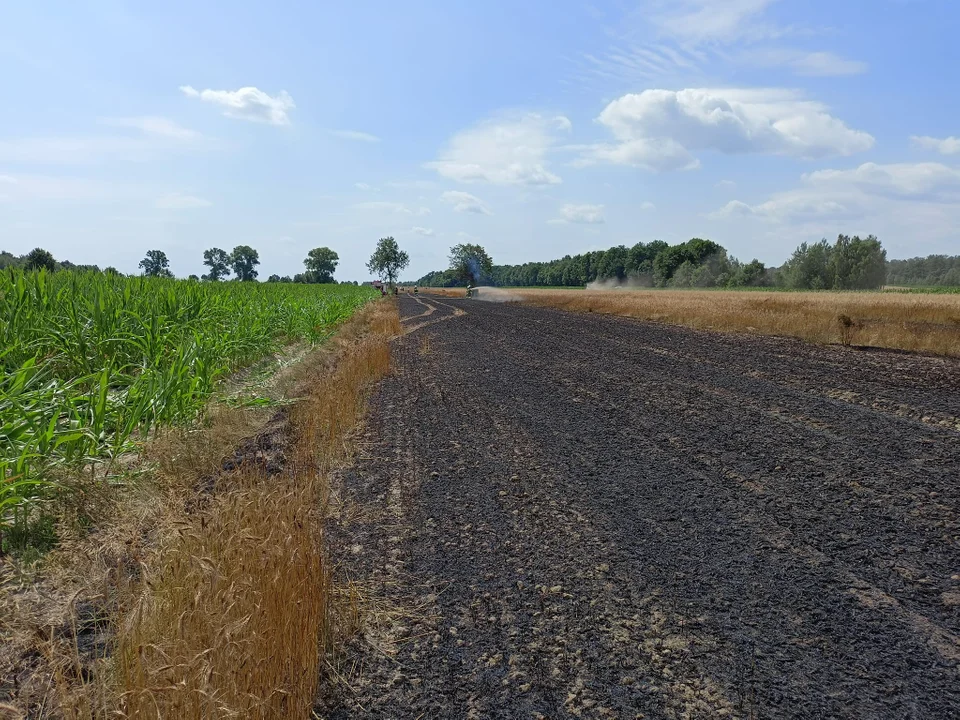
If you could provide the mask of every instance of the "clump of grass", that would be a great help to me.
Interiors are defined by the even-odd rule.
[[[297,382],[302,399],[290,409],[290,429],[295,440],[282,474],[270,477],[255,469],[220,478],[210,501],[197,513],[183,517],[145,566],[144,593],[124,620],[118,641],[118,710],[131,718],[307,717],[314,701],[322,654],[331,651],[339,631],[336,617],[351,617],[351,609],[337,609],[322,544],[322,519],[327,490],[327,473],[349,456],[349,435],[364,411],[366,388],[388,370],[390,359],[388,336],[400,330],[396,312],[379,308],[368,313],[365,337],[343,337],[335,365],[320,363],[303,369]]]

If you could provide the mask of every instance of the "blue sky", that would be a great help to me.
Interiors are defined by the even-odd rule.
[[[449,246],[466,241],[482,243],[498,263],[516,263],[655,239],[677,242],[696,236],[715,239],[738,257],[780,264],[798,243],[846,233],[877,234],[893,257],[960,252],[960,98],[957,91],[959,4],[950,0],[622,0],[608,2],[502,1],[126,3],[115,0],[31,3],[0,2],[0,248],[20,254],[42,245],[57,257],[134,272],[147,249],[164,249],[176,274],[202,273],[202,250],[248,243],[261,253],[260,277],[297,273],[309,248],[329,245],[341,255],[337,278],[361,280],[377,238],[392,234],[411,255],[410,279],[445,266]]]

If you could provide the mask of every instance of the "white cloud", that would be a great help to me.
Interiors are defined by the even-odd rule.
[[[210,201],[195,196],[178,193],[172,193],[161,197],[156,200],[155,205],[158,209],[190,209],[208,207],[212,205]]]
[[[799,76],[819,76],[823,77],[852,75],[861,74],[867,71],[868,65],[863,62],[843,58],[830,52],[815,52],[801,55],[788,63]]]
[[[759,22],[759,17],[777,0],[669,0],[665,2],[661,1],[647,4],[669,10],[654,12],[648,17],[663,33],[687,43],[731,42],[743,39],[754,40],[779,36],[783,32],[774,26]]]
[[[752,216],[775,222],[797,221],[805,219],[847,216],[858,217],[873,214],[881,214],[896,208],[906,212],[918,205],[944,205],[953,206],[960,202],[960,171],[937,163],[897,164],[880,165],[873,163],[866,163],[856,168],[848,170],[823,170],[803,175],[800,187],[773,195],[763,203],[751,205],[739,200],[731,201],[710,216],[714,218],[726,218],[740,216]]]
[[[27,174],[28,175],[0,175],[0,190],[6,201],[28,202],[33,201],[79,202],[87,203],[128,199],[138,194],[139,190],[129,185],[115,185],[89,178]]]
[[[578,204],[564,204],[560,209],[560,218],[550,222],[587,224],[601,224],[605,222],[603,213],[604,205]]]
[[[945,155],[951,155],[960,153],[960,138],[953,136],[941,139],[927,136],[911,136],[911,144],[915,147],[920,149],[933,151]]]
[[[425,167],[435,170],[444,177],[461,182],[485,182],[504,185],[544,185],[559,184],[562,179],[547,168],[546,156],[560,132],[569,132],[572,126],[569,120],[564,116],[548,117],[529,113],[518,116],[511,116],[487,121],[453,136],[437,161],[426,163]]]
[[[360,182],[358,182],[354,184],[355,188],[365,191],[367,191],[372,189],[370,185],[366,183]]]
[[[446,191],[441,196],[441,200],[446,203],[452,204],[455,211],[460,212],[488,215],[492,214],[488,207],[480,199],[473,195],[462,191]]]
[[[874,140],[869,134],[848,128],[843,122],[829,114],[826,107],[820,103],[805,99],[795,91],[776,89],[689,89],[674,91],[660,89],[625,95],[607,105],[597,120],[614,134],[618,144],[595,146],[584,153],[580,163],[604,161],[638,166],[661,171],[695,168],[700,164],[691,151],[711,150],[727,154],[756,154],[786,155],[809,159],[835,155],[848,155],[866,150],[873,146]]]
[[[763,201],[753,204],[738,200],[729,203],[708,217],[726,225],[722,232],[766,238],[784,250],[801,242],[833,237],[838,233],[861,234],[876,233],[894,258],[941,252],[951,253],[956,246],[960,221],[960,169],[932,163],[879,165],[868,163],[849,170],[824,170],[804,175],[797,187],[770,195]]]
[[[358,210],[389,212],[408,215],[422,216],[429,215],[431,211],[425,207],[421,207],[415,210],[409,208],[402,203],[385,201],[373,201],[354,204],[351,207]]]
[[[349,130],[331,130],[330,133],[335,136],[344,139],[363,142],[372,143],[380,142],[380,138],[374,135],[364,132]]]
[[[725,189],[735,189],[737,185],[734,181],[726,179],[718,182],[715,185],[716,188]]]
[[[417,226],[411,228],[412,233],[413,232],[420,235],[429,237],[435,234],[433,228],[428,228]]]
[[[188,85],[179,87],[185,95],[218,105],[223,109],[223,114],[229,117],[277,125],[289,125],[289,111],[296,107],[291,96],[283,90],[276,96],[271,96],[255,87],[244,87],[234,91],[205,89],[200,92]]]
[[[656,209],[656,205],[650,201],[646,201],[640,204],[640,209],[643,211],[652,211]]]
[[[183,127],[169,119],[156,116],[142,116],[138,117],[114,118],[103,118],[99,120],[100,124],[112,127],[127,128],[133,128],[139,130],[147,135],[152,135],[179,140],[193,140],[201,135],[197,132]]]
[[[154,116],[121,118],[101,118],[98,124],[118,128],[129,128],[140,132],[93,135],[18,138],[11,141],[0,140],[0,162],[51,164],[84,164],[113,159],[138,162],[148,160],[160,153],[196,147],[201,133],[182,127],[170,119]]]

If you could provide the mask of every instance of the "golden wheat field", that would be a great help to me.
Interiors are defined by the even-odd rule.
[[[960,357],[960,294],[915,294],[856,292],[785,292],[694,290],[572,290],[497,288],[481,288],[478,297],[503,301],[515,301],[570,311],[604,313],[713,330],[789,336],[819,343],[839,343],[933,353]],[[463,289],[431,289],[425,291],[450,296],[463,296]]]

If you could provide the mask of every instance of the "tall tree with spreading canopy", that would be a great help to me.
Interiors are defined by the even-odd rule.
[[[146,257],[139,262],[139,267],[143,269],[144,275],[151,277],[163,277],[172,278],[173,274],[169,269],[169,262],[165,253],[160,250],[151,250],[146,253]]]
[[[222,249],[214,247],[204,251],[203,255],[204,259],[203,264],[210,268],[209,272],[203,276],[203,280],[218,281],[230,275],[232,259],[229,253]]]
[[[366,266],[371,273],[387,280],[388,284],[392,287],[400,271],[409,266],[409,257],[407,252],[400,250],[396,240],[390,236],[379,240],[376,248]]]
[[[332,283],[334,280],[333,276],[339,261],[338,253],[326,247],[318,247],[309,251],[304,263],[312,282],[321,283]]]
[[[35,248],[26,256],[25,267],[28,270],[33,270],[46,269],[49,273],[56,270],[57,264],[52,254],[47,250],[40,248]]]
[[[484,275],[490,273],[493,267],[493,261],[482,246],[475,244],[458,244],[450,249],[449,261],[451,270],[464,285],[477,284]]]
[[[259,274],[255,267],[260,264],[258,252],[250,246],[245,245],[235,247],[230,256],[232,267],[237,279],[241,281],[252,281],[256,279]]]

